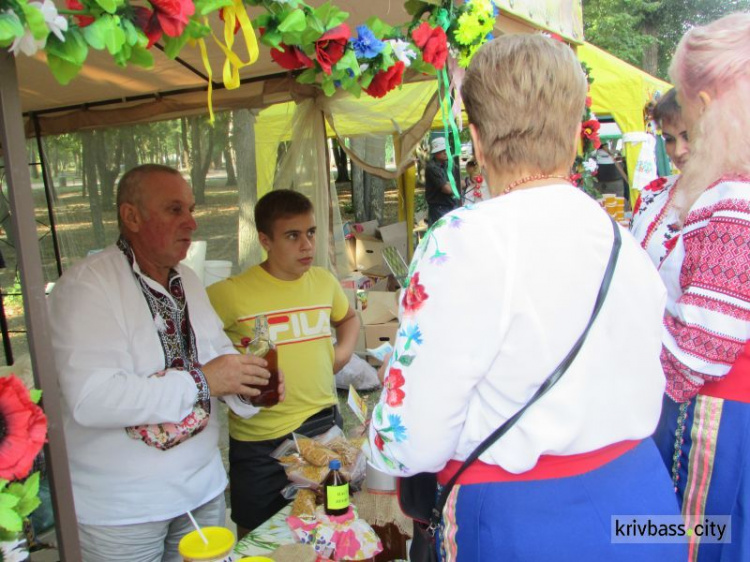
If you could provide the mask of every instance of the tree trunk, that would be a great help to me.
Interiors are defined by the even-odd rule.
[[[180,126],[182,144],[181,159],[181,167],[183,170],[187,170],[190,168],[190,164],[188,134],[188,127],[187,118],[180,118]]]
[[[350,180],[348,162],[348,158],[342,147],[340,145],[337,139],[333,139],[332,142],[333,152],[335,163],[337,170],[337,182],[349,182]]]
[[[38,164],[41,160],[41,157],[39,156],[35,139],[31,144],[30,153],[31,161],[33,164],[31,167],[31,179],[37,180],[41,178],[40,169],[40,165]]]
[[[365,172],[364,175],[364,190],[366,201],[369,201],[368,220],[378,220],[379,224],[383,223],[384,203],[384,197],[386,180]],[[380,167],[385,167],[385,155],[386,137],[368,137],[366,143],[366,148],[365,161],[369,164]]]
[[[254,219],[254,209],[257,202],[257,182],[254,127],[255,117],[250,110],[242,109],[234,112],[234,128],[233,143],[236,150],[244,156],[237,159],[236,164],[239,214],[238,235],[238,262],[241,271],[254,264],[260,263],[262,256]]]
[[[119,141],[122,147],[122,162],[124,166],[124,170],[128,171],[138,165],[138,155],[136,151],[136,141],[132,127],[120,128],[118,132],[120,139]]]
[[[203,117],[190,117],[191,142],[190,151],[190,173],[196,204],[205,204],[205,198],[206,178],[211,162],[214,143],[214,133],[212,128],[207,127],[207,142],[208,146],[203,151],[201,134]]]
[[[232,152],[231,148],[228,144],[224,152],[224,158],[226,165],[226,169],[227,177],[226,186],[237,186],[237,178],[233,161]]]
[[[103,248],[106,242],[103,224],[102,209],[99,191],[97,185],[96,154],[94,133],[90,131],[82,132],[83,174],[85,183],[89,196],[89,201],[91,212],[94,243],[93,249]]]
[[[114,185],[120,170],[120,166],[123,154],[123,148],[120,135],[117,135],[116,147],[113,153],[108,150],[107,135],[103,129],[95,133],[94,141],[96,163],[101,185],[101,201],[103,210],[113,210],[115,206],[114,195]]]
[[[361,222],[376,219],[379,223],[383,219],[385,180],[361,170],[356,165],[352,164],[352,200],[356,222]],[[352,147],[356,154],[360,154],[367,163],[375,166],[384,167],[385,163],[385,151],[386,137],[368,137],[360,139],[352,139]]]
[[[354,211],[354,217],[356,222],[363,222],[367,220],[366,198],[364,191],[364,173],[362,169],[352,162],[351,171],[352,193],[352,207]],[[364,155],[365,143],[365,138],[353,137],[350,140],[350,145],[355,154]]]
[[[643,70],[653,76],[658,75],[659,51],[659,44],[658,31],[653,23],[646,20],[642,26],[642,32],[652,38],[651,44],[645,47],[643,52],[642,65]]]

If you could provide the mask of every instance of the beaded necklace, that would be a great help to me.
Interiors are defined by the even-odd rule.
[[[534,181],[546,179],[561,179],[570,182],[570,177],[565,175],[543,174],[537,174],[535,175],[527,176],[514,181],[509,184],[503,191],[504,194],[508,194],[514,189],[519,186]]]

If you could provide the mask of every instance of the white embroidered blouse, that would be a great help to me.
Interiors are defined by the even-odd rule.
[[[441,470],[450,459],[463,460],[490,433],[522,407],[573,346],[589,319],[612,246],[612,225],[603,210],[585,194],[565,183],[514,192],[446,214],[425,236],[412,263],[409,282],[400,306],[400,326],[379,402],[374,409],[370,431],[372,462],[379,470],[402,475]],[[655,268],[630,234],[624,231],[622,249],[606,302],[576,360],[562,378],[481,460],[515,473],[529,471],[544,454],[569,455],[587,452],[621,441],[648,437],[659,419],[665,382],[659,358],[665,292]]]

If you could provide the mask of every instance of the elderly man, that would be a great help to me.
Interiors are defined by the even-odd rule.
[[[178,263],[185,257],[196,227],[192,189],[175,169],[150,163],[128,171],[119,182],[117,198],[120,235],[117,243],[75,265],[60,278],[49,299],[53,347],[59,374],[69,461],[84,561],[150,562],[180,560],[176,544],[191,527],[186,513],[190,510],[201,525],[223,525],[225,520],[224,492],[227,481],[218,446],[219,428],[216,397],[227,395],[257,396],[258,390],[249,386],[266,384],[269,376],[264,359],[236,354],[195,273]]]
[[[454,209],[458,203],[453,194],[447,171],[448,158],[446,148],[446,141],[444,137],[436,137],[430,142],[431,157],[427,164],[425,171],[425,197],[428,207],[428,215],[427,219],[428,225],[432,225],[444,215]],[[454,170],[454,177],[458,188],[460,178],[457,166]]]

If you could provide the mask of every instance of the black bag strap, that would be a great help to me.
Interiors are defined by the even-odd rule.
[[[451,490],[462,473],[519,420],[526,410],[550,390],[559,380],[575,359],[603,305],[611,283],[622,243],[621,235],[618,226],[610,216],[614,235],[614,239],[608,263],[591,316],[584,330],[567,355],[552,373],[542,384],[525,406],[508,419],[482,442],[467,458],[458,470],[443,488],[436,505],[433,509],[428,530],[432,536],[435,532],[442,516],[442,512]]]

